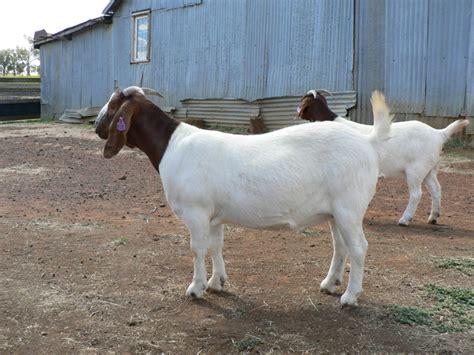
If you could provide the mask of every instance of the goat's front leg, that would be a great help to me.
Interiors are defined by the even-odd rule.
[[[205,262],[208,246],[208,241],[207,236],[209,232],[209,219],[204,213],[199,215],[193,215],[187,218],[184,218],[186,224],[190,232],[191,238],[191,249],[193,253],[194,265],[194,270],[193,279],[186,292],[186,295],[195,298],[201,298],[208,287],[207,278],[207,272]]]
[[[208,282],[209,289],[213,291],[222,291],[222,290],[227,279],[227,273],[226,275],[225,265],[222,253],[224,237],[224,225],[218,225],[210,227],[209,240],[209,246],[211,253],[213,269],[212,275]]]

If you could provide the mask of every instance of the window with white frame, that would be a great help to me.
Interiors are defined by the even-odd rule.
[[[150,21],[150,10],[133,13],[132,20],[133,18],[133,38],[132,59],[132,63],[144,62],[148,62],[150,59],[150,34],[151,30]]]

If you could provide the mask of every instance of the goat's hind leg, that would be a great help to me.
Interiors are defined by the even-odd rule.
[[[441,186],[437,178],[437,168],[431,170],[429,174],[425,178],[424,182],[430,193],[432,201],[431,210],[428,220],[428,223],[432,224],[436,224],[438,219],[441,215]]]
[[[320,287],[320,291],[324,293],[331,294],[335,293],[337,286],[342,285],[345,264],[347,253],[345,243],[336,224],[335,224],[334,220],[330,220],[329,223],[333,240],[333,255],[330,267],[328,273],[326,277],[321,283]]]
[[[222,253],[224,237],[224,225],[218,225],[210,227],[209,240],[209,246],[211,254],[213,270],[212,275],[208,282],[209,290],[216,291],[218,292],[222,290],[227,279],[227,273],[226,275],[225,265]]]
[[[336,219],[336,223],[346,247],[348,257],[351,265],[350,270],[348,286],[345,292],[341,297],[341,302],[342,306],[356,306],[358,297],[359,297],[363,290],[362,285],[364,274],[364,265],[366,253],[368,248],[368,244],[362,228],[362,220],[358,220],[354,218],[350,218],[346,215],[345,219]]]
[[[416,211],[417,207],[422,195],[422,189],[421,187],[422,179],[419,178],[420,174],[417,174],[413,172],[407,172],[406,174],[408,187],[409,191],[409,201],[407,206],[402,216],[399,221],[399,225],[403,226],[407,226],[412,220]]]

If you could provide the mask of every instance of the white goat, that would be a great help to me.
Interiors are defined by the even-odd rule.
[[[342,281],[346,257],[350,258],[351,266],[348,286],[341,298],[342,305],[355,305],[362,290],[363,273],[367,244],[362,227],[362,221],[368,205],[375,192],[379,168],[378,148],[389,135],[391,122],[382,94],[374,93],[373,97],[375,120],[375,129],[371,135],[363,135],[352,129],[331,122],[296,126],[257,136],[235,135],[201,129],[172,119],[146,98],[143,91],[138,86],[114,93],[98,115],[96,122],[96,133],[105,140],[104,157],[109,158],[118,153],[123,146],[137,147],[146,153],[160,175],[167,200],[174,213],[185,223],[190,232],[192,250],[194,254],[194,277],[185,294],[200,299],[206,289],[221,291],[227,278],[222,252],[224,224],[231,223],[253,228],[301,228],[329,220],[333,239],[334,253],[327,277],[321,283],[320,291],[332,293]],[[211,253],[213,269],[211,278],[207,281],[205,257],[209,249]]]
[[[409,202],[402,216],[399,221],[399,225],[407,226],[413,218],[422,194],[421,184],[424,182],[430,193],[432,199],[431,212],[427,222],[435,225],[441,214],[441,187],[438,181],[437,176],[443,144],[455,133],[461,130],[470,123],[467,119],[461,119],[452,123],[444,129],[435,129],[418,121],[394,122],[392,126],[391,139],[387,141],[380,150],[381,156],[380,172],[381,176],[395,176],[405,174],[409,191]],[[369,134],[373,131],[374,126],[357,123],[338,116],[329,109],[326,99],[321,93],[330,94],[323,90],[319,92],[310,89],[303,98],[297,112],[299,118],[311,121],[332,121],[342,123],[364,134]]]

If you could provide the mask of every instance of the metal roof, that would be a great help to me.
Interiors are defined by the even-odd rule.
[[[122,0],[110,0],[108,4],[104,9],[102,12],[105,16],[106,14],[110,15],[113,15],[113,13],[118,6],[120,5],[121,1]]]
[[[44,29],[36,32],[35,35],[34,47],[37,49],[44,44],[52,41],[66,39],[70,40],[73,34],[80,32],[93,27],[99,24],[104,23],[111,23],[111,16],[101,16],[96,18],[88,20],[79,24],[65,29],[56,33],[52,34],[47,33]]]

